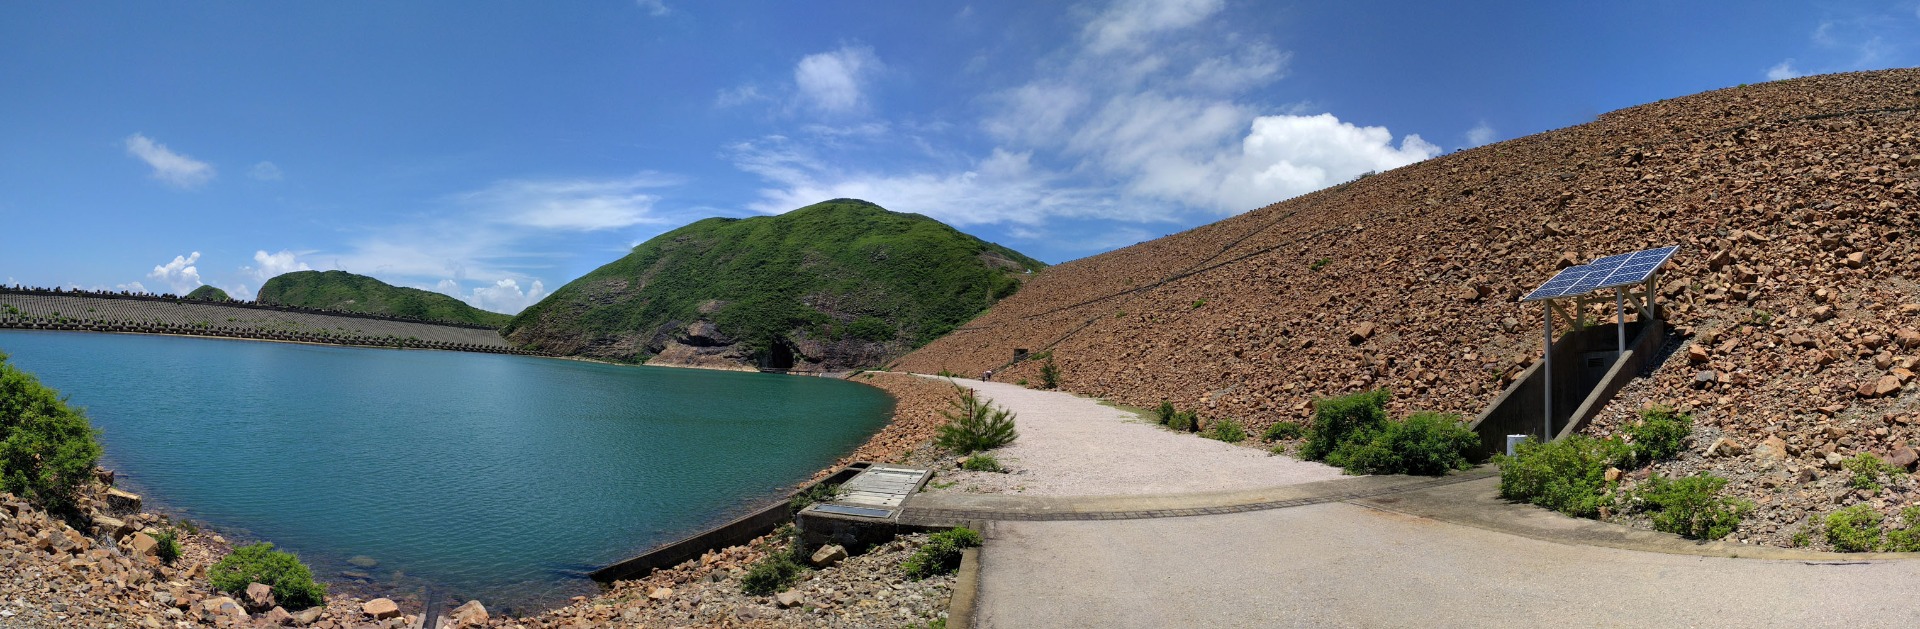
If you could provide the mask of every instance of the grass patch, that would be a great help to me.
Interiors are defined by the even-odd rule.
[[[1177,412],[1177,411],[1171,402],[1163,400],[1154,411],[1157,422],[1164,425],[1168,423]]]
[[[1320,258],[1310,263],[1308,267],[1310,271],[1314,271],[1316,272],[1322,269],[1331,262],[1331,258]]]
[[[1560,441],[1544,444],[1531,440],[1517,445],[1515,456],[1497,455],[1496,461],[1501,470],[1500,493],[1503,498],[1525,502],[1577,517],[1596,518],[1603,507],[1612,505],[1617,483],[1605,480],[1605,470],[1627,455],[1624,444],[1615,439],[1599,440],[1583,435],[1574,435]]]
[[[1692,419],[1689,414],[1678,412],[1664,405],[1656,405],[1642,410],[1638,421],[1623,427],[1623,431],[1631,440],[1630,452],[1632,456],[1632,463],[1643,464],[1672,457],[1685,449],[1686,442],[1691,433]]]
[[[1884,550],[1891,552],[1920,552],[1920,506],[1911,506],[1899,511],[1902,525],[1886,532]]]
[[[967,458],[961,463],[961,468],[969,471],[990,472],[1006,472],[1005,468],[991,454],[980,453]]]
[[[155,549],[158,558],[166,565],[173,565],[182,554],[182,548],[179,542],[177,533],[172,528],[160,530],[152,535],[153,539],[157,542]]]
[[[966,527],[959,527],[932,534],[929,541],[903,562],[902,568],[908,578],[918,580],[933,576],[952,573],[959,568],[963,549],[979,546],[984,542],[978,532]]]
[[[771,595],[790,588],[806,570],[797,554],[802,551],[796,531],[791,524],[782,526],[773,533],[768,543],[768,555],[749,568],[741,580],[742,593],[758,596]],[[772,547],[782,543],[787,544],[781,548]]]
[[[1178,431],[1189,432],[1197,430],[1198,421],[1198,417],[1196,413],[1192,411],[1178,411],[1172,415],[1166,424],[1168,428]]]
[[[796,513],[816,503],[829,502],[840,496],[840,483],[820,483],[798,493],[790,499],[789,505],[791,512]]]
[[[997,407],[988,402],[981,400],[975,392],[969,389],[959,389],[956,399],[951,401],[949,409],[941,412],[949,421],[939,428],[935,440],[935,445],[961,455],[1002,447],[1016,439],[1015,414],[1009,410]]]
[[[1301,438],[1304,434],[1304,428],[1297,422],[1283,420],[1270,425],[1264,432],[1262,436],[1264,440],[1269,441],[1292,440]]]
[[[1882,488],[1881,478],[1905,471],[1901,468],[1891,465],[1873,454],[1864,452],[1842,462],[1842,468],[1851,474],[1848,484],[1850,488],[1877,491]]]
[[[206,575],[216,589],[241,597],[250,583],[258,582],[270,586],[277,601],[288,609],[299,609],[324,604],[327,590],[326,585],[313,582],[311,570],[292,554],[273,550],[273,544],[264,542],[237,548],[210,568]]]
[[[1212,422],[1202,434],[1204,437],[1228,443],[1236,443],[1245,440],[1247,436],[1243,426],[1236,420],[1229,418],[1223,418]]]

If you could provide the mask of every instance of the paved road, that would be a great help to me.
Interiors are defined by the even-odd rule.
[[[1543,541],[1341,503],[1202,517],[1099,521],[992,523],[982,556],[976,627],[1015,628],[1052,627],[1618,627],[1909,626],[1920,620],[1920,561],[1877,561],[1843,564],[1678,555]]]
[[[952,382],[974,389],[995,404],[1015,411],[1019,439],[992,453],[1015,472],[1011,474],[957,472],[943,475],[943,483],[958,481],[949,491],[957,493],[1012,493],[1039,496],[1145,495],[1268,488],[1344,478],[1338,468],[1274,455],[1257,448],[1234,445],[1164,429],[1126,411],[1061,392],[1033,390],[1013,384],[952,378]]]

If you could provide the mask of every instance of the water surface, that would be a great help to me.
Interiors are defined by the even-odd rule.
[[[340,582],[344,571],[366,572],[381,588],[414,591],[430,584],[444,594],[522,607],[539,605],[590,589],[579,573],[744,512],[848,452],[884,423],[893,401],[877,389],[833,379],[698,370],[620,366],[503,355],[356,348],[140,335],[0,331],[0,352],[86,409],[106,448],[105,466],[119,470],[122,481],[168,508],[242,537],[264,539],[302,555],[321,577]],[[370,571],[347,565],[350,556],[372,556],[380,565]]]

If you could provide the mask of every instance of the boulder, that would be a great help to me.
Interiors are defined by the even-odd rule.
[[[673,596],[674,590],[668,587],[657,587],[648,593],[648,598],[655,601],[665,600]]]
[[[1709,457],[1722,456],[1736,456],[1744,452],[1744,448],[1736,442],[1724,437],[1716,439],[1708,448],[1705,455]]]
[[[847,550],[843,546],[835,544],[830,544],[821,547],[812,554],[809,560],[813,566],[822,568],[834,565],[848,556]]]
[[[271,626],[290,626],[295,624],[295,617],[284,609],[283,607],[275,606],[265,614],[262,621]]]
[[[377,598],[363,603],[362,610],[367,616],[375,620],[383,620],[400,616],[400,612],[395,602],[387,598]]]
[[[315,606],[292,614],[294,626],[308,626],[318,622],[323,615],[325,610],[322,606]]]
[[[1789,456],[1786,442],[1777,436],[1770,436],[1754,449],[1754,453],[1763,459],[1784,460]]]
[[[1377,331],[1377,327],[1374,323],[1368,322],[1363,322],[1353,327],[1348,337],[1349,343],[1356,345],[1362,344],[1372,337]]]
[[[142,500],[139,495],[116,488],[109,488],[106,493],[106,502],[109,509],[116,513],[138,513],[141,509]]]
[[[804,602],[804,598],[797,592],[791,591],[777,593],[775,597],[779,606],[783,608],[791,608],[801,606]]]
[[[451,626],[455,629],[462,629],[470,627],[480,627],[489,622],[490,618],[488,613],[482,604],[476,600],[471,600],[453,610],[451,616],[452,622]]]
[[[256,611],[265,610],[278,606],[272,591],[272,587],[261,583],[255,582],[248,584],[245,590],[245,597],[248,609]]]
[[[1708,349],[1703,345],[1699,343],[1693,343],[1688,346],[1687,352],[1687,356],[1690,363],[1699,364],[1707,362],[1710,358]]]
[[[158,552],[157,548],[158,544],[157,540],[145,532],[137,532],[132,535],[129,541],[129,546],[135,556],[157,557]]]
[[[1887,459],[1888,463],[1904,469],[1911,469],[1915,466],[1916,462],[1920,462],[1920,452],[1916,452],[1913,448],[1904,445],[1894,449],[1889,455]]]
[[[107,535],[113,539],[119,539],[132,531],[131,524],[121,519],[102,515],[93,517],[94,528],[98,531]]]

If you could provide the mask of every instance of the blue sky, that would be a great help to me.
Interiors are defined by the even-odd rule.
[[[0,3],[0,278],[10,283],[183,292],[205,282],[249,298],[267,277],[294,269],[341,269],[449,294],[509,314],[650,237],[705,216],[761,216],[844,195],[927,215],[1056,264],[1186,229],[1355,177],[1463,148],[1588,121],[1604,111],[1706,90],[1808,74],[1920,65],[1920,5],[1914,0],[1851,3],[1251,2],[1228,0],[1132,0],[1073,2],[717,2],[608,0],[603,2],[390,2]]]

